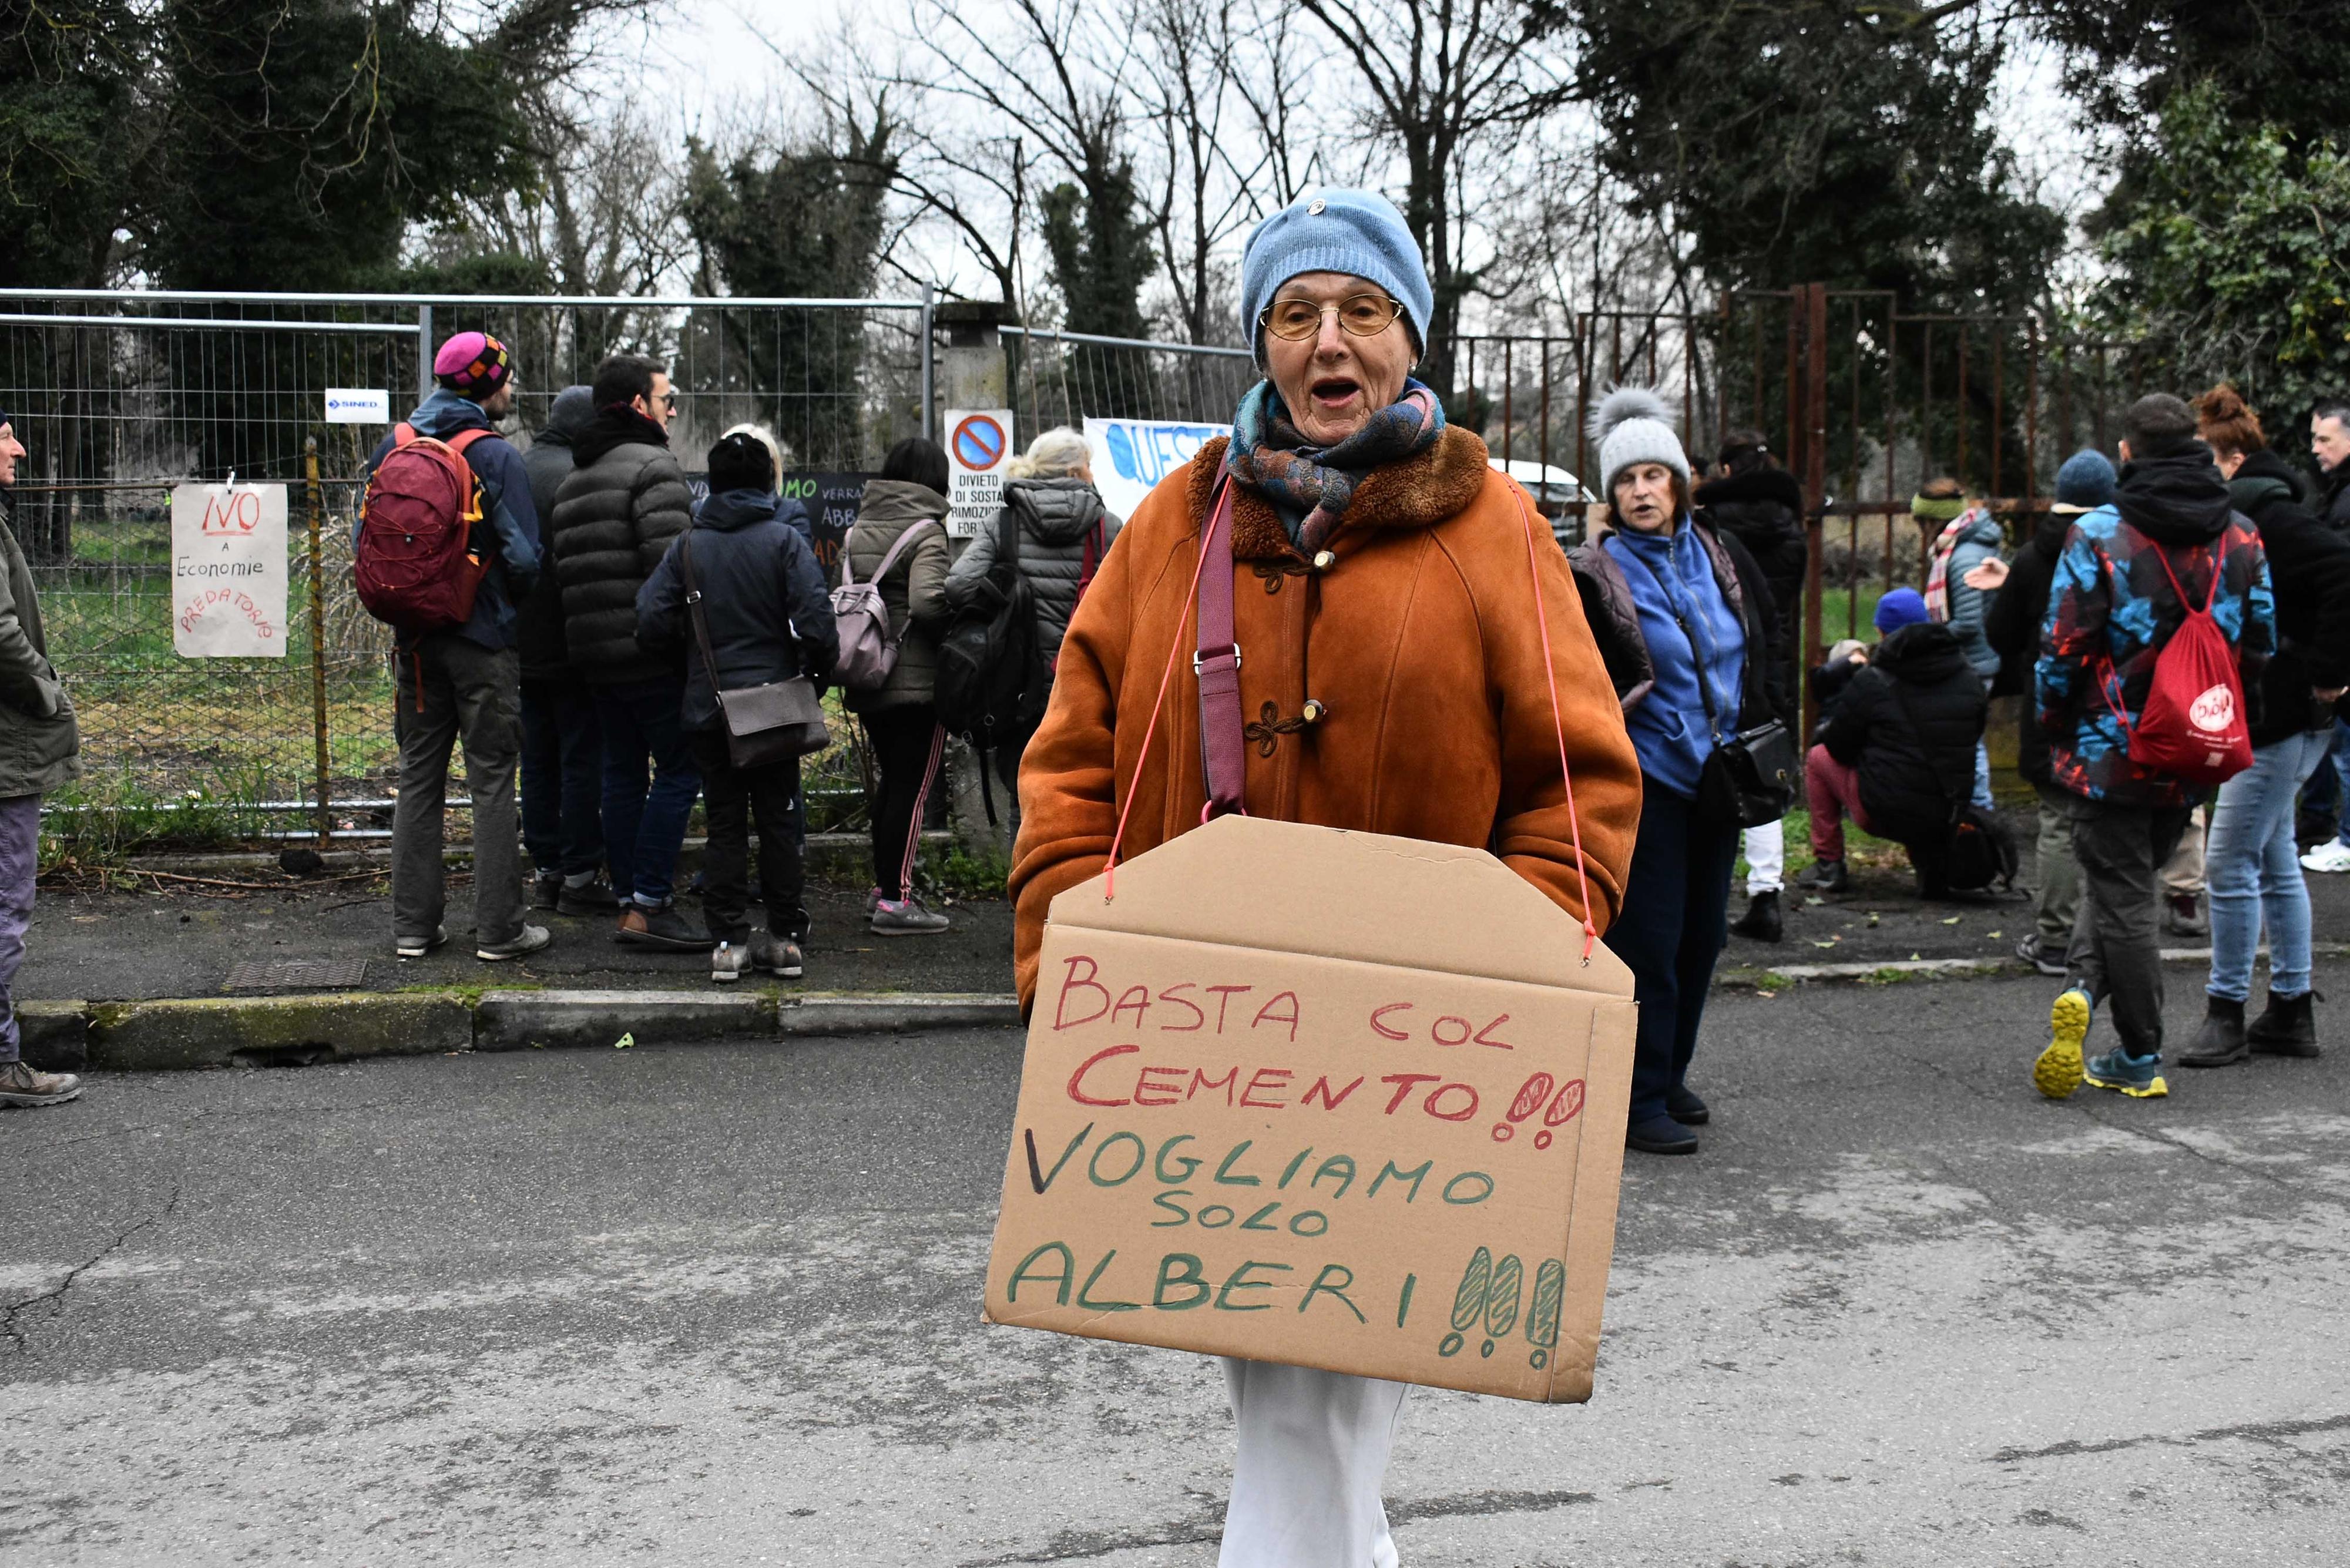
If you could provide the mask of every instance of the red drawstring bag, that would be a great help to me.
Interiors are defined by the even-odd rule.
[[[2147,696],[2135,727],[2113,696],[2110,659],[2099,690],[2127,738],[2130,761],[2198,786],[2218,784],[2250,767],[2254,760],[2236,652],[2212,615],[2224,578],[2224,548],[2214,552],[2210,588],[2204,606],[2196,608],[2184,592],[2164,550],[2148,540],[2184,610],[2184,619],[2157,656]]]

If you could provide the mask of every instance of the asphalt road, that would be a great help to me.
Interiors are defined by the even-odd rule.
[[[1004,1033],[378,1061],[352,1066],[99,1079],[80,1106],[0,1116],[0,1183],[9,1194],[0,1270],[0,1561],[16,1564],[411,1563],[1211,1564],[1231,1444],[1217,1369],[1201,1359],[981,1325],[976,1303],[1020,1045]],[[2179,1075],[2168,1102],[2038,1101],[2025,1079],[2050,987],[2022,979],[1717,997],[1698,1076],[1719,1115],[1697,1159],[1631,1158],[1595,1402],[1557,1408],[1417,1390],[1408,1403],[1388,1494],[1409,1565],[2339,1564],[2350,1515],[2350,1038],[2327,1060]],[[2187,1026],[2200,986],[2173,967],[2173,1023]],[[2350,998],[2350,968],[2325,965],[2320,988]]]

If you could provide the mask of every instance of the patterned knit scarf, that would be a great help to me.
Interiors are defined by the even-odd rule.
[[[1429,387],[1408,378],[1402,400],[1374,413],[1363,428],[1331,447],[1314,448],[1297,430],[1270,380],[1260,381],[1243,397],[1225,462],[1231,475],[1273,500],[1298,550],[1311,557],[1337,527],[1357,488],[1373,469],[1416,455],[1434,446],[1445,424],[1441,405]],[[1301,523],[1288,524],[1291,514],[1303,514]]]
[[[1932,547],[1928,584],[1924,597],[1930,620],[1947,623],[1950,618],[1948,571],[1959,540],[1987,513],[1987,509],[1979,506],[1967,509],[1945,525]]]

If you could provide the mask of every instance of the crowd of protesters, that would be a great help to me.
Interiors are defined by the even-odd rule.
[[[804,900],[806,817],[797,756],[746,757],[730,722],[727,696],[795,682],[826,688],[839,652],[832,597],[805,506],[783,496],[783,454],[773,434],[755,425],[731,429],[704,454],[699,491],[670,443],[680,397],[655,359],[622,353],[600,363],[590,385],[562,389],[525,452],[496,432],[515,397],[515,367],[502,343],[478,331],[445,342],[435,358],[436,390],[376,449],[369,474],[418,436],[450,444],[478,483],[478,587],[463,624],[420,630],[395,623],[400,782],[394,815],[392,886],[396,954],[419,958],[446,943],[442,825],[452,753],[462,744],[475,823],[475,955],[486,962],[524,957],[555,940],[535,913],[609,922],[611,940],[638,949],[709,954],[713,979],[803,975],[810,918]],[[868,929],[882,937],[937,933],[950,924],[914,890],[923,812],[938,783],[946,736],[932,698],[939,639],[993,560],[975,547],[950,581],[946,455],[936,443],[917,436],[889,452],[842,547],[844,582],[869,582],[884,608],[889,657],[878,680],[844,691],[875,762]],[[1100,550],[1116,533],[1091,485],[1081,436],[1054,430],[1015,465],[1006,496],[1022,540],[1011,568],[1033,580],[1042,636],[1055,647],[1084,584],[1066,560],[1082,535]],[[681,855],[697,800],[706,818],[701,921],[678,908]],[[752,825],[756,823],[759,928],[750,920]],[[353,537],[363,547],[369,513],[364,505]]]

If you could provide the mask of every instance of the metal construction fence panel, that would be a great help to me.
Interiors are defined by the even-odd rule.
[[[1013,410],[1024,438],[1059,425],[1080,428],[1086,417],[1230,424],[1242,394],[1260,377],[1246,348],[1171,344],[1005,327],[1002,331]]]
[[[360,609],[352,587],[350,539],[368,457],[386,427],[327,421],[329,389],[380,391],[398,420],[430,385],[430,347],[454,331],[482,327],[505,341],[516,360],[516,444],[543,424],[549,401],[613,350],[645,351],[670,365],[680,400],[671,440],[681,453],[697,452],[738,421],[767,424],[795,470],[869,470],[893,441],[928,428],[931,376],[928,301],[536,299],[0,291],[0,402],[30,450],[12,495],[13,523],[36,573],[53,661],[68,673],[83,723],[85,779],[53,803],[66,812],[214,817],[228,832],[255,832],[287,808],[362,833],[384,828],[396,759],[389,630]],[[170,495],[175,484],[231,479],[288,486],[289,636],[283,659],[186,659],[172,650]],[[854,774],[858,760],[845,752],[816,766]]]

